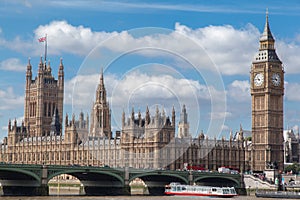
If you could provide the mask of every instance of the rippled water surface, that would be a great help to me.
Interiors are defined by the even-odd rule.
[[[218,198],[200,197],[196,197],[168,196],[48,196],[46,197],[0,197],[1,200],[7,199],[10,200],[48,200],[52,199],[57,200],[145,200],[187,200],[185,199],[191,200],[198,199],[196,200],[204,199],[208,200],[209,199],[224,199],[222,198]],[[232,198],[227,198],[225,199],[238,200],[253,200],[257,199],[264,200],[275,200],[271,198],[257,198],[253,195],[251,196],[240,196]]]

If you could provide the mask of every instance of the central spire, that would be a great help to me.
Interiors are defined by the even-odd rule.
[[[104,82],[103,68],[101,68],[100,77],[100,81],[97,88],[96,95],[96,101],[93,106],[91,116],[91,121],[90,132],[92,137],[110,138],[112,137],[111,132],[111,117],[109,105],[106,98],[106,92]]]
[[[266,20],[265,24],[264,31],[260,39],[261,43],[263,41],[275,41],[270,30],[268,16],[268,8],[266,11]]]
[[[97,89],[97,95],[96,99],[97,97],[96,101],[99,103],[106,104],[106,92],[104,84],[103,72],[103,68],[101,68],[100,78],[100,82]]]
[[[104,85],[103,76],[103,67],[101,67],[100,80],[100,84],[103,85]]]

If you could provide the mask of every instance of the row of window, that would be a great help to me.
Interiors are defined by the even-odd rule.
[[[48,117],[52,117],[55,111],[56,105],[55,103],[49,102],[44,102],[44,112],[43,116]]]
[[[42,160],[43,161],[49,160],[53,161],[66,160],[75,160],[73,161],[80,160],[97,160],[110,159],[120,159],[120,155],[118,152],[112,153],[111,153],[109,157],[108,153],[103,154],[105,153],[104,152],[97,154],[97,152],[94,152],[94,154],[87,154],[87,152],[74,152],[73,157],[72,159],[71,152],[69,151],[65,151],[67,152],[44,152],[16,153],[12,153],[6,154],[7,156],[7,162],[13,161],[16,162],[23,162],[38,161]],[[5,153],[2,159],[6,160],[5,157]]]

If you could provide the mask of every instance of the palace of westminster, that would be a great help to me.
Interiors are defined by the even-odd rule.
[[[252,131],[250,137],[244,137],[243,129],[234,134],[231,133],[229,140],[223,139],[210,138],[201,132],[194,139],[189,132],[188,116],[185,105],[182,105],[178,126],[178,135],[175,134],[176,125],[174,106],[170,117],[162,110],[156,109],[155,113],[150,113],[146,106],[145,116],[141,116],[140,110],[136,115],[133,108],[129,119],[123,111],[121,118],[122,122],[122,130],[117,132],[113,135],[111,129],[111,117],[110,108],[107,100],[103,72],[101,72],[93,106],[90,117],[84,117],[82,112],[76,121],[74,114],[70,117],[66,115],[63,123],[64,70],[63,64],[61,59],[57,79],[53,77],[50,64],[43,63],[42,58],[39,64],[36,77],[32,78],[32,67],[29,60],[27,67],[26,76],[24,113],[24,120],[21,126],[18,126],[16,120],[8,122],[8,136],[4,138],[0,151],[0,162],[13,163],[57,165],[81,165],[142,168],[153,169],[183,169],[186,164],[196,166],[211,170],[216,170],[221,166],[227,166],[244,171],[248,170],[259,171],[269,168],[271,164],[275,164],[279,169],[283,169],[285,162],[299,162],[298,154],[299,138],[289,137],[288,143],[284,143],[283,134],[283,116],[284,72],[282,64],[276,53],[274,45],[275,41],[270,30],[267,15],[264,31],[259,41],[259,50],[252,63],[250,79],[251,86],[252,112]]]

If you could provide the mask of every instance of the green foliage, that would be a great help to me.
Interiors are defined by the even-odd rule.
[[[291,172],[291,170],[293,174],[298,174],[300,170],[300,165],[297,163],[293,163],[293,164],[286,167],[285,166],[285,170],[283,171],[287,172]]]

